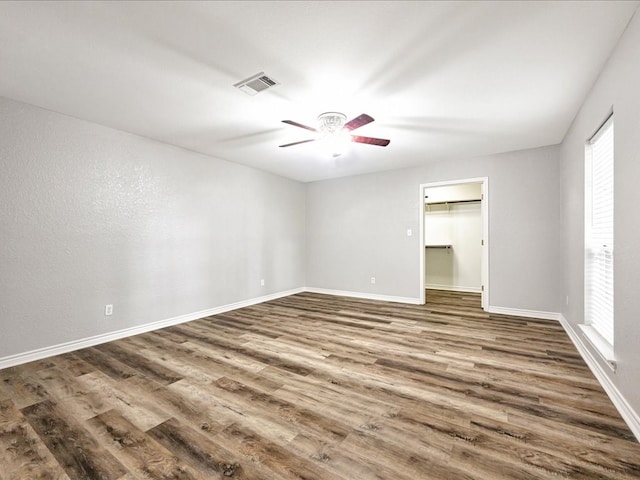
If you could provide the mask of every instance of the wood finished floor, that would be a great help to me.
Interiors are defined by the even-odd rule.
[[[430,291],[425,307],[305,293],[0,371],[0,480],[63,479],[79,480],[190,479],[337,479],[344,480],[491,479],[640,479],[640,447],[557,322],[484,314],[475,295]]]

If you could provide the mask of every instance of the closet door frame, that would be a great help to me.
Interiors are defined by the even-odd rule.
[[[472,183],[481,184],[482,197],[481,202],[482,230],[481,277],[481,305],[485,312],[488,308],[490,295],[489,274],[490,265],[489,262],[489,181],[488,177],[476,177],[478,178],[461,179],[420,184],[419,194],[420,216],[419,222],[420,228],[420,250],[419,255],[421,268],[420,269],[420,303],[424,305],[426,301],[425,284],[425,227],[424,223],[425,219],[425,189],[436,187],[458,185]]]

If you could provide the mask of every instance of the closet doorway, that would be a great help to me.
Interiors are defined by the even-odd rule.
[[[426,303],[426,289],[480,293],[482,308],[486,310],[488,306],[489,291],[488,272],[489,268],[488,253],[488,177],[423,184],[420,187],[421,214],[420,225],[421,303]]]

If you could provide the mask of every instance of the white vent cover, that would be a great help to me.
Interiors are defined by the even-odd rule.
[[[246,79],[234,84],[234,86],[247,94],[252,96],[262,91],[274,86],[278,84],[278,82],[264,74],[264,72],[261,72]]]

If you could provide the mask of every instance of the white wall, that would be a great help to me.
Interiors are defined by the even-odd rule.
[[[546,147],[477,158],[433,162],[422,167],[310,183],[308,187],[307,206],[307,286],[317,288],[396,297],[416,300],[420,299],[420,250],[419,221],[424,209],[418,186],[425,183],[484,177],[489,177],[490,297],[488,306],[546,312],[560,312],[561,294],[559,196],[559,147]],[[369,280],[371,276],[376,276],[376,283],[372,285]],[[414,234],[410,237],[405,234],[410,227]]]
[[[145,324],[304,286],[305,256],[305,186],[283,178],[9,100],[0,98],[0,359],[20,353]],[[104,305],[114,304],[114,316],[104,317]]]
[[[640,191],[638,184],[640,173],[640,17],[636,14],[583,105],[562,145],[561,189],[563,196],[562,226],[563,294],[569,296],[569,304],[563,306],[563,313],[573,333],[592,356],[601,375],[605,375],[605,380],[616,389],[634,412],[636,435],[640,434],[640,272]],[[614,238],[615,251],[614,268],[615,327],[614,336],[614,349],[618,367],[615,373],[609,369],[585,339],[577,325],[584,321],[584,280],[584,144],[612,109],[615,113],[614,165],[614,219],[615,223]]]
[[[426,288],[473,292],[480,292],[482,281],[481,271],[482,239],[482,219],[480,202],[464,203],[440,204],[428,206],[425,215],[424,225],[425,231],[425,284]],[[448,244],[452,248],[429,248],[428,245]],[[465,184],[478,187],[478,191],[481,184]],[[479,192],[475,198],[480,198]]]

